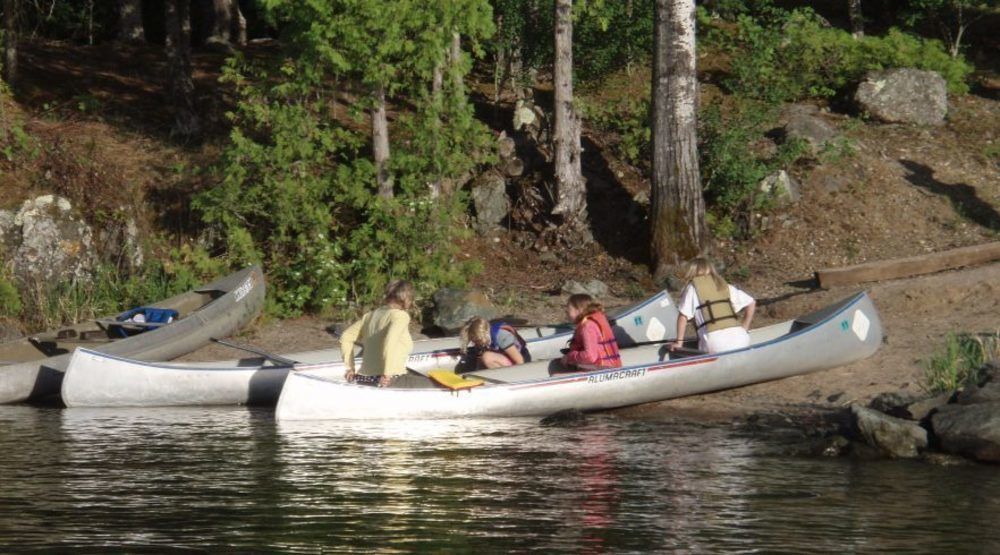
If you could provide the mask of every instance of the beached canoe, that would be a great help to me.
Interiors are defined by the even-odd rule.
[[[204,346],[210,339],[229,336],[253,319],[263,307],[265,292],[264,276],[259,266],[252,266],[193,290],[146,306],[176,315],[169,323],[135,322],[119,322],[115,316],[83,322],[56,330],[0,344],[0,403],[12,403],[59,394],[65,371],[73,352],[79,348],[142,360],[170,360]]]
[[[111,353],[102,353],[87,349],[78,349],[68,366],[62,389],[62,397],[67,406],[163,406],[252,404],[274,406],[291,365],[280,361],[256,357],[235,360],[198,363],[145,363]],[[626,346],[673,337],[677,316],[676,309],[667,292],[661,292],[647,300],[613,313],[610,320],[619,345]],[[417,373],[439,368],[455,368],[459,363],[458,338],[448,337],[415,342],[414,348],[406,366]],[[572,336],[572,325],[518,328],[534,361],[558,358]],[[342,382],[344,370],[339,348],[280,355],[285,359],[315,367],[321,362],[327,379]]]
[[[649,346],[623,350],[623,368],[575,373],[554,373],[556,362],[543,362],[467,374],[459,388],[471,385],[467,380],[481,380],[483,384],[466,389],[448,389],[428,379],[424,387],[415,389],[378,388],[334,381],[324,376],[322,367],[301,366],[288,375],[274,414],[279,421],[333,419],[432,419],[439,418],[541,416],[568,409],[590,410],[607,409],[727,389],[846,365],[874,354],[882,342],[882,328],[878,313],[868,295],[863,293],[800,318],[751,331],[751,347],[728,352],[672,359],[665,346]]]

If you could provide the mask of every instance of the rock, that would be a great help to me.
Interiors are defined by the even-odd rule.
[[[578,427],[586,424],[586,416],[582,411],[575,409],[566,409],[552,414],[545,417],[540,421],[540,426],[551,427]]]
[[[942,449],[947,452],[964,456],[984,462],[1000,462],[1000,402],[990,402],[970,405],[948,405],[939,409],[931,418],[932,429]]]
[[[841,391],[830,395],[826,399],[828,403],[834,403],[838,401],[845,395],[845,391]]]
[[[137,270],[142,267],[144,257],[139,238],[139,231],[134,219],[129,217],[123,222],[114,222],[97,231],[97,244],[101,245],[103,255],[113,257],[111,261],[120,267],[123,266],[133,271]]]
[[[608,286],[596,278],[585,283],[572,280],[567,281],[561,288],[561,292],[567,295],[578,294],[587,294],[598,300],[608,295]]]
[[[877,411],[852,404],[851,409],[854,428],[867,445],[874,447],[886,456],[893,458],[913,458],[918,456],[920,451],[925,450],[928,444],[927,432],[915,423],[889,416]]]
[[[777,206],[784,206],[798,202],[801,198],[798,184],[789,176],[785,170],[780,170],[765,178],[758,184],[759,190],[766,195],[770,196]]]
[[[921,422],[927,418],[936,410],[948,404],[952,397],[952,393],[947,393],[925,398],[909,404],[905,407],[905,418],[916,421]]]
[[[813,443],[810,450],[812,455],[816,456],[835,457],[845,455],[849,450],[851,442],[845,437],[841,435],[835,435],[830,437],[819,439]]]
[[[926,125],[941,125],[947,113],[947,89],[945,81],[937,72],[906,68],[870,72],[858,87],[854,99],[859,110],[880,121],[891,123],[912,123]]]
[[[555,253],[550,251],[546,251],[539,255],[539,259],[541,262],[552,263],[556,263],[559,261],[558,257]]]
[[[16,320],[4,318],[0,318],[0,342],[13,340],[24,336],[24,331]]]
[[[810,153],[814,156],[818,154],[831,144],[839,135],[835,128],[813,112],[805,109],[789,109],[787,115],[788,121],[784,127],[783,134],[786,141],[793,139],[803,140],[808,146]]]
[[[510,210],[510,202],[506,192],[506,179],[493,172],[488,172],[479,177],[473,185],[472,190],[472,198],[476,214],[476,231],[481,235],[488,235],[501,229],[500,225],[507,216]]]
[[[497,316],[497,311],[483,293],[476,291],[472,291],[444,288],[434,293],[433,297],[434,307],[432,313],[432,323],[448,333],[456,333],[467,320],[476,316],[491,320]]]
[[[58,282],[87,280],[96,260],[91,228],[73,210],[67,199],[50,194],[25,201],[13,218],[6,216],[2,217],[4,249],[12,263],[14,275],[20,282],[25,283],[54,285]]]
[[[879,394],[869,402],[868,408],[898,418],[909,418],[909,414],[905,407],[917,399],[909,394],[898,392],[885,392]]]
[[[506,135],[506,132],[502,132],[497,139],[497,153],[501,159],[505,159],[513,157],[516,149],[516,145],[515,141]]]
[[[1000,382],[990,380],[981,386],[972,385],[965,388],[957,397],[956,402],[961,405],[969,405],[983,403],[1000,402]]]

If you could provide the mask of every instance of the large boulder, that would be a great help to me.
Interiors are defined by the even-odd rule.
[[[880,121],[891,123],[912,123],[926,125],[941,125],[947,113],[947,88],[945,80],[936,72],[907,68],[869,72],[857,88],[854,98],[859,110]]]
[[[928,445],[927,431],[913,422],[892,417],[877,411],[857,405],[851,405],[852,424],[859,436],[867,445],[877,448],[883,455],[893,458],[916,458]]]
[[[493,305],[483,293],[476,291],[471,291],[448,288],[443,288],[434,293],[433,298],[434,306],[432,312],[432,321],[435,326],[450,334],[456,333],[468,319],[479,316],[490,321],[497,316],[497,312]]]
[[[90,228],[75,212],[67,199],[50,194],[25,201],[16,213],[7,212],[0,217],[0,238],[3,242],[3,250],[12,264],[14,275],[21,282],[27,284],[55,284],[62,281],[76,281],[88,278],[96,260],[94,249],[93,234]]]
[[[510,210],[510,202],[506,192],[506,180],[498,174],[489,172],[479,177],[472,186],[472,198],[476,214],[476,231],[483,236],[500,230],[500,225],[507,216]]]
[[[931,418],[932,430],[941,446],[942,450],[986,462],[1000,462],[1000,401],[967,405],[949,405],[938,410]]]

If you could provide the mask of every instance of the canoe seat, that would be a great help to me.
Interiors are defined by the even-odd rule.
[[[472,388],[483,385],[485,381],[481,379],[470,379],[459,375],[449,370],[431,370],[427,375],[430,379],[447,388],[453,390],[463,390]]]
[[[123,337],[136,334],[171,323],[180,316],[177,310],[152,307],[138,307],[120,314],[113,319],[99,319],[96,323],[110,334],[116,334]]]

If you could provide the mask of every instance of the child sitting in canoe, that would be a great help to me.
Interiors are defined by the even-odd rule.
[[[683,290],[678,308],[679,313],[677,321],[677,340],[670,345],[672,349],[681,347],[687,324],[693,317],[699,340],[699,351],[714,353],[749,347],[750,339],[748,332],[755,310],[755,300],[745,292],[725,282],[708,259],[703,257],[699,257],[692,260],[688,265],[685,277],[687,284]],[[746,309],[741,320],[737,314]]]
[[[471,357],[468,366],[489,369],[522,364],[530,360],[525,341],[512,326],[501,322],[491,324],[486,320],[480,317],[473,317],[464,324],[460,331],[461,351],[464,357]],[[471,354],[469,348],[470,342],[473,348]]]
[[[397,376],[407,374],[406,362],[413,347],[413,343],[409,331],[410,316],[407,312],[413,303],[413,287],[410,282],[403,280],[395,280],[388,285],[383,301],[383,306],[369,312],[345,330],[341,336],[341,349],[346,367],[345,379],[350,382],[381,387],[388,387]],[[363,347],[361,368],[356,370],[353,353],[355,344],[360,340]]]
[[[587,294],[573,294],[567,299],[566,311],[567,317],[577,325],[568,352],[560,359],[565,368],[580,370],[591,370],[605,368],[616,368],[622,366],[618,345],[602,305]]]

